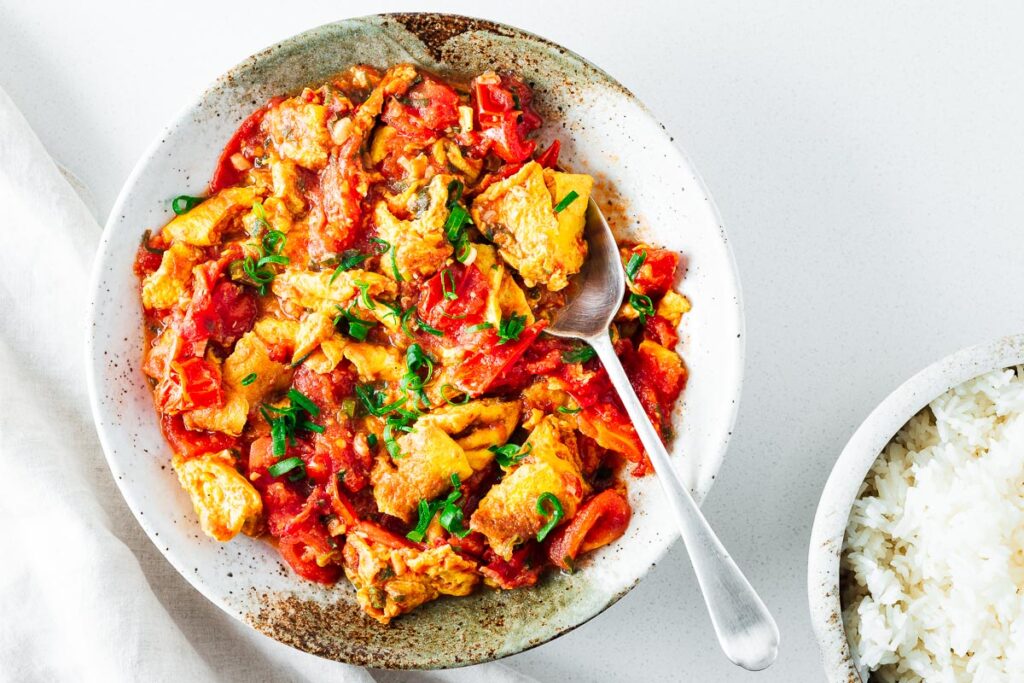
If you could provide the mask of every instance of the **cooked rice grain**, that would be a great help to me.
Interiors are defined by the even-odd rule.
[[[850,515],[842,558],[843,618],[854,658],[863,675],[874,670],[874,680],[908,682],[983,683],[1024,680],[1024,382],[1022,368],[995,371],[969,381],[943,394],[908,422],[885,449],[868,474]]]

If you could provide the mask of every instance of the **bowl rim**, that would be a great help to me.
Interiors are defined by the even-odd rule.
[[[230,82],[236,73],[265,61],[278,51],[304,41],[324,28],[356,22],[415,17],[423,19],[442,18],[465,21],[480,29],[505,31],[516,37],[533,39],[550,46],[566,57],[592,70],[618,89],[647,117],[660,128],[665,152],[675,155],[693,179],[694,187],[706,197],[707,208],[717,225],[728,267],[726,282],[734,299],[732,324],[739,335],[733,347],[734,379],[731,393],[723,398],[724,428],[718,438],[705,491],[697,490],[698,481],[691,492],[699,506],[710,490],[724,461],[738,415],[746,367],[746,325],[741,283],[736,260],[718,206],[702,177],[682,147],[666,130],[645,104],[615,78],[579,54],[551,40],[515,26],[463,14],[438,12],[392,12],[352,16],[309,27],[257,50],[234,64],[192,95],[158,131],[144,150],[125,181],[105,221],[92,268],[85,343],[86,383],[92,416],[107,465],[133,516],[157,549],[191,586],[224,612],[264,635],[207,583],[186,569],[181,557],[165,551],[149,521],[142,515],[138,492],[118,476],[110,435],[101,418],[104,413],[99,401],[98,344],[96,321],[104,270],[110,260],[109,244],[114,240],[120,217],[140,178],[163,147],[165,136],[191,115],[198,105],[222,86]],[[564,629],[539,640],[493,656],[443,664],[447,667],[456,668],[499,659],[529,650],[551,641],[583,625],[609,608],[634,588],[680,539],[674,535],[658,549],[655,561],[642,569],[631,583],[610,597],[606,603],[589,616]],[[360,666],[374,666],[373,662],[353,659],[346,662]],[[439,668],[435,667],[396,667],[401,668]]]
[[[809,544],[807,585],[810,615],[827,679],[832,683],[862,683],[862,679],[852,658],[842,618],[839,583],[839,564],[849,515],[865,478],[884,448],[901,428],[917,413],[944,392],[988,372],[1024,363],[1024,333],[998,338],[959,350],[926,366],[900,385],[874,408],[853,434],[839,455],[823,490],[815,516]]]

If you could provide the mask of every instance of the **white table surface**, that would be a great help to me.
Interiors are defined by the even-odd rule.
[[[615,76],[644,100],[697,165],[719,204],[738,262],[745,294],[748,357],[745,390],[732,446],[704,511],[777,617],[783,635],[780,659],[762,675],[735,670],[719,653],[682,546],[678,544],[633,592],[596,619],[559,640],[506,661],[543,681],[815,681],[823,678],[807,612],[805,581],[807,540],[820,490],[840,449],[862,418],[901,381],[931,361],[960,347],[1024,328],[1024,116],[1022,5],[989,3],[983,11],[952,3],[676,2],[518,2],[487,10],[484,3],[294,2],[90,2],[71,0],[0,0],[0,80],[54,156],[86,185],[101,223],[137,158],[166,122],[213,78],[254,51],[304,29],[342,17],[392,10],[433,9],[483,16],[531,30],[577,51]]]

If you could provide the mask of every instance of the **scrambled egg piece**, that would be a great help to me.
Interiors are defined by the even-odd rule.
[[[272,284],[272,290],[275,295],[310,310],[323,309],[333,309],[334,304],[346,304],[361,294],[361,289],[365,286],[368,299],[375,300],[381,296],[394,297],[397,291],[395,282],[387,277],[371,271],[359,270],[342,271],[332,283],[333,270],[325,270],[317,272],[301,270],[286,270],[275,277]]]
[[[207,199],[184,214],[177,216],[163,228],[163,236],[173,242],[183,242],[197,246],[211,246],[219,243],[224,228],[233,217],[245,210],[249,210],[256,199],[255,190],[251,187],[235,187],[225,189]]]
[[[528,287],[543,283],[550,291],[558,291],[567,286],[569,277],[581,269],[586,253],[586,244],[583,238],[585,212],[593,180],[589,176],[561,173],[544,169],[535,162],[529,162],[515,174],[490,186],[475,199],[472,206],[472,216],[476,225],[499,246],[499,253],[522,277]],[[571,189],[579,195],[574,201],[556,215],[554,207]]]
[[[560,501],[564,512],[562,524],[573,517],[584,495],[586,485],[582,477],[580,461],[574,430],[566,423],[549,414],[534,428],[524,446],[528,453],[525,458],[485,495],[470,520],[470,528],[483,534],[494,552],[506,560],[510,559],[515,546],[535,535],[548,520],[536,510],[538,499],[544,493],[551,493]]]
[[[295,163],[290,160],[271,157],[269,164],[271,172],[273,187],[273,197],[280,201],[293,215],[299,213],[305,209],[305,201],[299,186],[299,173]],[[269,204],[270,200],[263,205],[266,210]]]
[[[193,410],[183,414],[185,425],[188,429],[196,430],[219,431],[235,436],[240,435],[245,425],[250,407],[260,401],[272,390],[281,388],[290,382],[291,375],[290,368],[271,359],[266,345],[255,331],[249,331],[237,342],[233,351],[224,362],[222,368],[222,380],[226,399],[222,406]],[[249,385],[243,385],[242,380],[252,374],[256,377]]]
[[[497,327],[503,318],[508,318],[513,313],[525,316],[527,326],[536,321],[525,294],[502,263],[498,261],[495,249],[492,245],[473,244],[476,255],[472,263],[479,269],[486,279],[489,286],[484,319]]]
[[[408,523],[413,521],[420,499],[431,500],[451,488],[450,476],[454,473],[464,480],[474,473],[462,448],[447,434],[436,426],[417,421],[413,431],[397,439],[402,457],[393,461],[386,455],[382,455],[377,461],[371,475],[374,497],[380,510],[385,513],[399,518]]]
[[[345,573],[355,588],[357,600],[364,611],[384,625],[390,620],[442,595],[462,596],[469,595],[480,581],[476,563],[457,554],[447,545],[422,551],[412,548],[393,549],[377,544],[372,544],[358,534],[348,534],[343,552]]]
[[[331,338],[335,333],[333,321],[334,316],[324,310],[317,310],[309,313],[302,319],[295,336],[295,344],[292,359],[293,364],[307,356],[320,347],[323,342]]]
[[[362,342],[346,342],[342,352],[344,357],[354,365],[361,381],[367,382],[381,380],[392,382],[397,382],[405,372],[401,353],[393,346],[383,346]]]
[[[148,309],[167,309],[173,307],[184,294],[191,276],[192,268],[204,258],[201,250],[188,244],[178,242],[171,245],[163,254],[159,268],[144,279],[142,287],[142,304]]]
[[[691,309],[691,305],[688,299],[684,296],[670,289],[659,302],[656,309],[656,314],[667,319],[671,323],[673,327],[678,327],[681,321],[682,316]]]
[[[442,430],[454,439],[463,450],[468,461],[473,470],[480,470],[492,460],[494,455],[487,447],[494,445],[499,446],[505,444],[517,425],[520,412],[519,402],[513,401],[504,401],[494,398],[487,398],[472,401],[461,405],[444,405],[419,418],[417,425],[432,425]]]
[[[202,529],[209,536],[221,542],[229,541],[240,532],[254,536],[259,529],[262,517],[263,507],[260,495],[243,475],[235,469],[230,452],[225,450],[188,459],[176,454],[172,460],[172,465],[182,486],[190,496]]]
[[[643,340],[638,347],[638,352],[643,355],[647,355],[654,360],[654,364],[666,374],[670,377],[674,377],[685,376],[686,370],[681,357],[678,353],[650,340]]]
[[[308,169],[315,170],[321,169],[326,165],[331,141],[326,125],[327,113],[325,106],[313,103],[304,102],[298,98],[292,98],[282,102],[267,112],[263,120],[263,128],[268,132],[281,155]]]
[[[374,216],[379,236],[391,244],[394,254],[390,251],[382,257],[384,271],[393,276],[392,259],[403,278],[414,274],[427,277],[438,271],[454,250],[446,238],[444,228],[449,212],[447,207],[448,195],[447,185],[453,178],[447,175],[437,175],[432,179],[424,192],[420,190],[411,194],[406,207],[411,215],[416,216],[411,220],[401,220],[394,216],[386,201],[377,202]]]

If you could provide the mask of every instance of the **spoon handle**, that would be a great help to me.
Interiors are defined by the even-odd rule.
[[[610,337],[605,333],[587,340],[596,351],[620,397],[649,456],[671,506],[701,589],[719,642],[727,657],[735,664],[749,670],[761,670],[771,665],[777,657],[779,640],[777,625],[760,598],[720,542],[671,464],[667,452],[634,391],[613,348]]]

